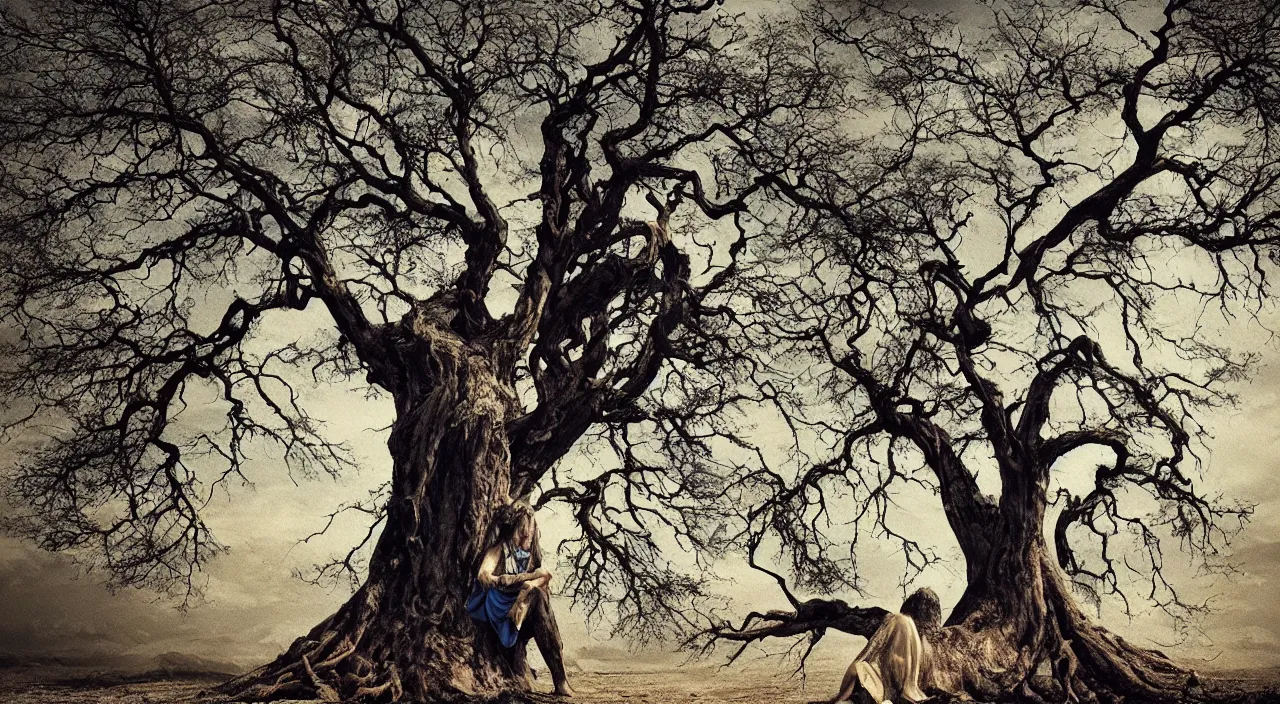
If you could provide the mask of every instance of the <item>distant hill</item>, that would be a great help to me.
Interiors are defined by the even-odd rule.
[[[164,676],[170,677],[208,675],[233,675],[242,673],[245,669],[232,663],[175,652],[169,652],[153,656],[146,656],[100,653],[76,653],[59,655],[10,653],[0,652],[0,668],[54,667],[87,668],[108,670],[125,675],[147,674],[153,678]]]

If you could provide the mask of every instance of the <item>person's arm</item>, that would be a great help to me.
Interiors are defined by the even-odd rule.
[[[544,588],[548,586],[552,578],[550,571],[544,568],[539,566],[530,573],[533,576],[520,587],[526,591],[537,588]]]
[[[536,573],[527,573],[499,575],[495,574],[498,565],[502,555],[502,549],[500,545],[492,548],[486,553],[477,574],[477,579],[481,586],[488,588],[495,587],[502,589],[507,589],[536,578]]]

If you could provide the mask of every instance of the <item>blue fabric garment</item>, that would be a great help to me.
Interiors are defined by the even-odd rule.
[[[484,588],[477,579],[466,605],[469,616],[476,621],[490,624],[498,634],[500,642],[504,647],[511,648],[517,643],[518,629],[510,617],[509,613],[519,594],[519,589],[507,592],[495,587]],[[515,553],[517,567],[522,573],[528,570],[529,552],[516,548]]]
[[[484,588],[477,582],[467,603],[468,614],[476,621],[490,624],[496,631],[503,646],[509,648],[514,646],[517,639],[518,631],[509,615],[509,611],[516,601],[518,594],[514,592],[508,593],[495,588]]]

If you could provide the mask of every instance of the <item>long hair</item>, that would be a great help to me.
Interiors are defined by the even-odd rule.
[[[490,539],[485,542],[490,547],[499,544],[507,544],[512,542],[519,528],[523,525],[528,525],[531,531],[530,560],[530,569],[541,566],[542,556],[540,548],[539,531],[534,510],[530,504],[522,499],[499,507],[495,511],[490,530]]]
[[[900,608],[900,613],[912,618],[919,631],[933,631],[941,628],[941,609],[939,597],[932,589],[925,587],[917,590],[905,599]]]

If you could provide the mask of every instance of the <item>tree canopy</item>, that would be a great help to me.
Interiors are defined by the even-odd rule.
[[[299,384],[363,380],[394,403],[398,424],[441,422],[502,437],[449,450],[487,453],[474,491],[568,503],[578,531],[563,544],[567,594],[591,611],[615,603],[618,629],[639,637],[696,633],[743,642],[841,627],[861,634],[882,614],[826,598],[802,603],[792,587],[825,597],[859,588],[858,547],[867,531],[902,547],[908,583],[939,556],[888,520],[897,488],[911,482],[938,495],[977,589],[1011,549],[1039,550],[1047,518],[1055,568],[1024,560],[1017,569],[1062,570],[1089,600],[1127,593],[1121,567],[1150,580],[1143,594],[1176,615],[1195,611],[1162,576],[1165,538],[1211,562],[1251,509],[1199,493],[1192,478],[1207,444],[1201,414],[1232,401],[1255,356],[1206,338],[1198,319],[1210,311],[1250,318],[1268,301],[1280,232],[1280,155],[1274,136],[1280,98],[1280,29],[1274,2],[997,2],[977,25],[868,1],[747,14],[700,0],[508,0],[413,3],[373,0],[115,0],[32,4],[0,13],[0,316],[7,431],[50,430],[11,472],[8,528],[52,550],[75,550],[106,567],[116,583],[190,593],[197,570],[222,548],[200,513],[214,491],[240,479],[248,442],[274,442],[290,472],[341,473],[352,462],[299,400]],[[738,550],[776,579],[796,610],[752,615],[735,627],[705,610],[707,572],[674,568],[664,546],[710,560]],[[415,522],[455,514],[421,502],[422,488],[443,472],[434,459],[351,507],[371,515],[369,537],[319,576],[340,576],[388,519]],[[284,346],[255,346],[255,335],[282,315],[316,306],[333,327]],[[791,431],[782,455],[750,437],[751,422],[769,415]],[[1101,454],[1092,477],[1060,478],[1060,460],[1087,447]],[[178,416],[197,401],[220,409],[221,427],[184,427]],[[1115,536],[1136,534],[1142,561],[1120,558]],[[558,461],[600,453],[562,477]],[[998,495],[982,489],[980,472],[999,477]]]
[[[755,280],[786,353],[805,360],[793,391],[778,397],[799,449],[788,469],[752,472],[741,485],[752,500],[739,539],[761,568],[775,576],[795,611],[751,614],[743,623],[717,625],[709,634],[744,644],[772,636],[873,631],[879,612],[830,601],[802,603],[792,587],[822,595],[859,591],[858,547],[869,538],[895,543],[905,562],[904,587],[940,556],[893,518],[896,494],[915,484],[937,495],[967,562],[971,589],[992,551],[1009,539],[993,526],[1041,501],[1055,561],[1085,600],[1145,598],[1180,620],[1202,613],[1205,605],[1184,600],[1165,575],[1164,548],[1172,542],[1211,568],[1225,569],[1226,546],[1252,513],[1250,504],[1200,491],[1196,482],[1212,443],[1202,422],[1212,409],[1231,405],[1259,354],[1230,346],[1206,334],[1211,322],[1264,325],[1257,313],[1270,305],[1280,232],[1280,155],[1275,144],[1280,27],[1275,6],[1251,4],[1042,2],[990,6],[981,20],[961,22],[894,8],[815,6],[808,15],[830,49],[859,62],[878,109],[854,129],[768,145],[752,154],[765,165],[790,165],[770,186],[792,206],[769,231],[773,264]],[[1074,453],[1097,463],[1091,475],[1066,458]]]
[[[9,494],[20,511],[7,525],[52,550],[80,549],[121,584],[188,591],[195,571],[222,548],[200,515],[213,490],[240,479],[246,442],[274,441],[291,471],[341,473],[351,458],[325,437],[293,387],[303,382],[366,378],[375,393],[390,392],[403,415],[429,374],[406,363],[413,336],[438,331],[427,345],[478,345],[491,352],[496,375],[517,392],[522,410],[509,424],[512,496],[525,495],[590,427],[617,455],[607,472],[543,496],[577,502],[581,528],[571,592],[594,603],[618,596],[624,614],[672,613],[701,586],[666,569],[646,525],[659,520],[690,540],[702,540],[686,518],[709,490],[716,469],[705,440],[729,432],[713,420],[743,396],[735,380],[750,373],[733,307],[726,306],[750,234],[740,217],[763,187],[737,153],[756,134],[783,134],[804,124],[803,113],[833,103],[837,80],[791,31],[747,33],[745,21],[710,2],[202,2],[37,3],[3,14],[3,307],[6,366],[0,379],[13,431],[40,422],[55,430],[15,468]],[[254,347],[254,334],[288,312],[318,306],[329,313],[333,330],[277,348]],[[222,427],[183,428],[175,419],[193,396],[223,409]],[[606,509],[601,501],[622,487],[625,509]],[[362,506],[383,518],[380,494]]]

